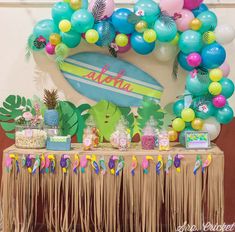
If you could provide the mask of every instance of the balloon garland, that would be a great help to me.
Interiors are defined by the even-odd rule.
[[[44,50],[49,56],[55,54],[57,63],[63,62],[69,53],[69,48],[76,48],[80,43],[82,38],[88,43],[103,47],[107,47],[112,55],[128,52],[132,48],[137,54],[146,55],[154,51],[156,58],[160,61],[165,62],[170,60],[176,55],[174,66],[180,66],[189,73],[186,80],[186,89],[188,94],[185,95],[174,104],[173,109],[177,118],[172,122],[171,142],[178,138],[176,131],[180,133],[180,141],[182,141],[186,130],[204,130],[209,132],[212,141],[218,136],[220,131],[220,124],[226,124],[232,121],[234,114],[232,109],[229,105],[227,99],[231,97],[234,92],[234,84],[228,77],[231,68],[226,61],[226,51],[222,45],[230,43],[235,39],[235,30],[229,25],[218,25],[216,14],[209,10],[202,0],[160,0],[159,4],[151,0],[139,0],[134,6],[133,11],[123,8],[115,10],[114,0],[92,0],[89,5],[87,0],[66,0],[55,3],[51,11],[52,19],[46,19],[38,22],[35,26],[32,34],[28,40],[28,48],[32,51],[39,51]],[[190,99],[186,100],[190,95]]]

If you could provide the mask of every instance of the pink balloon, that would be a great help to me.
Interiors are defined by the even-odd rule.
[[[47,53],[51,55],[55,54],[55,46],[50,43],[47,43],[45,48]]]
[[[225,106],[226,104],[226,99],[223,95],[219,95],[213,98],[213,105],[217,108],[221,108]]]
[[[183,9],[184,1],[182,0],[160,0],[160,1],[159,5],[162,11],[166,12],[169,16],[173,16],[177,13],[178,13]]]
[[[119,47],[118,45],[118,53],[123,53],[127,52],[131,49],[131,45],[130,42],[124,47]]]
[[[184,0],[184,8],[191,10],[192,10],[199,7],[199,5],[204,1],[202,0]]]
[[[197,67],[201,64],[202,60],[201,55],[198,53],[195,52],[190,54],[187,56],[187,61],[188,65],[190,65],[192,67]]]
[[[102,15],[100,16],[98,20],[102,20],[108,18],[112,15],[115,8],[115,5],[114,0],[105,0],[105,3],[104,12],[103,9],[99,9],[103,11]],[[91,1],[88,8],[89,11],[92,12],[92,8],[93,9],[95,5],[97,0],[91,0]]]
[[[195,18],[193,13],[190,10],[184,9],[179,13],[180,17],[176,19],[176,21],[177,27],[179,31],[183,32],[189,29],[190,25],[190,22]]]
[[[225,61],[219,68],[221,69],[223,73],[223,77],[228,77],[228,76],[230,73],[230,65]]]

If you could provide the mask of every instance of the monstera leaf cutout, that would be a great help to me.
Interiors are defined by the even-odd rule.
[[[83,133],[84,129],[86,126],[86,124],[85,123],[89,116],[88,110],[92,107],[88,104],[83,104],[78,107],[77,107],[75,111],[76,111],[78,122],[77,137],[77,141],[81,143],[83,140]]]
[[[119,107],[120,110],[122,114],[128,122],[128,126],[130,130],[131,138],[133,135],[134,123],[135,117],[134,119],[134,114],[132,112],[131,107]]]
[[[105,100],[102,100],[90,109],[90,114],[94,117],[98,130],[99,128],[100,133],[105,139],[105,140],[109,141],[110,139],[111,134],[114,132],[116,125],[118,122],[121,116],[121,112],[119,108],[115,105]]]
[[[60,127],[63,135],[70,135],[72,136],[76,134],[78,126],[78,120],[76,111],[76,107],[71,103],[66,101],[60,101],[59,104],[57,111],[58,110],[60,117]]]
[[[151,116],[153,116],[157,123],[157,127],[160,129],[162,128],[163,124],[164,114],[159,104],[158,104],[153,100],[150,98],[146,97],[143,99],[142,106],[138,108],[138,119],[137,119],[140,130],[142,130],[145,126],[148,121],[149,121]]]
[[[164,122],[163,127],[164,129],[168,129],[172,124],[172,121],[177,117],[174,115],[173,108],[174,103],[170,103],[168,104],[164,107],[163,111],[165,115],[164,116]]]
[[[15,119],[23,114],[23,112],[30,111],[33,113],[32,104],[30,99],[26,99],[25,97],[21,97],[17,95],[18,96],[13,95],[9,95],[5,100],[2,107],[0,107],[0,124],[3,129],[6,133],[6,136],[11,139],[14,139]]]

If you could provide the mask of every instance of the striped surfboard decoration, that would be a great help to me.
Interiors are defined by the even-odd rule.
[[[87,97],[95,101],[106,100],[112,102],[117,105],[125,107],[133,106],[140,106],[144,96],[150,97],[159,103],[164,88],[151,76],[142,70],[128,62],[103,54],[90,52],[84,52],[68,57],[60,67],[62,73],[71,86],[82,95]]]

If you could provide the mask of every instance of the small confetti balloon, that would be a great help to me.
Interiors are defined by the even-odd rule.
[[[61,36],[59,34],[55,33],[53,33],[52,35],[51,33],[49,40],[52,46],[53,45],[55,46],[61,42]]]
[[[202,130],[203,126],[203,120],[202,120],[199,118],[195,118],[191,123],[191,125],[194,130]]]
[[[172,129],[168,131],[169,138],[170,142],[175,142],[178,138],[178,133],[174,130]]]

